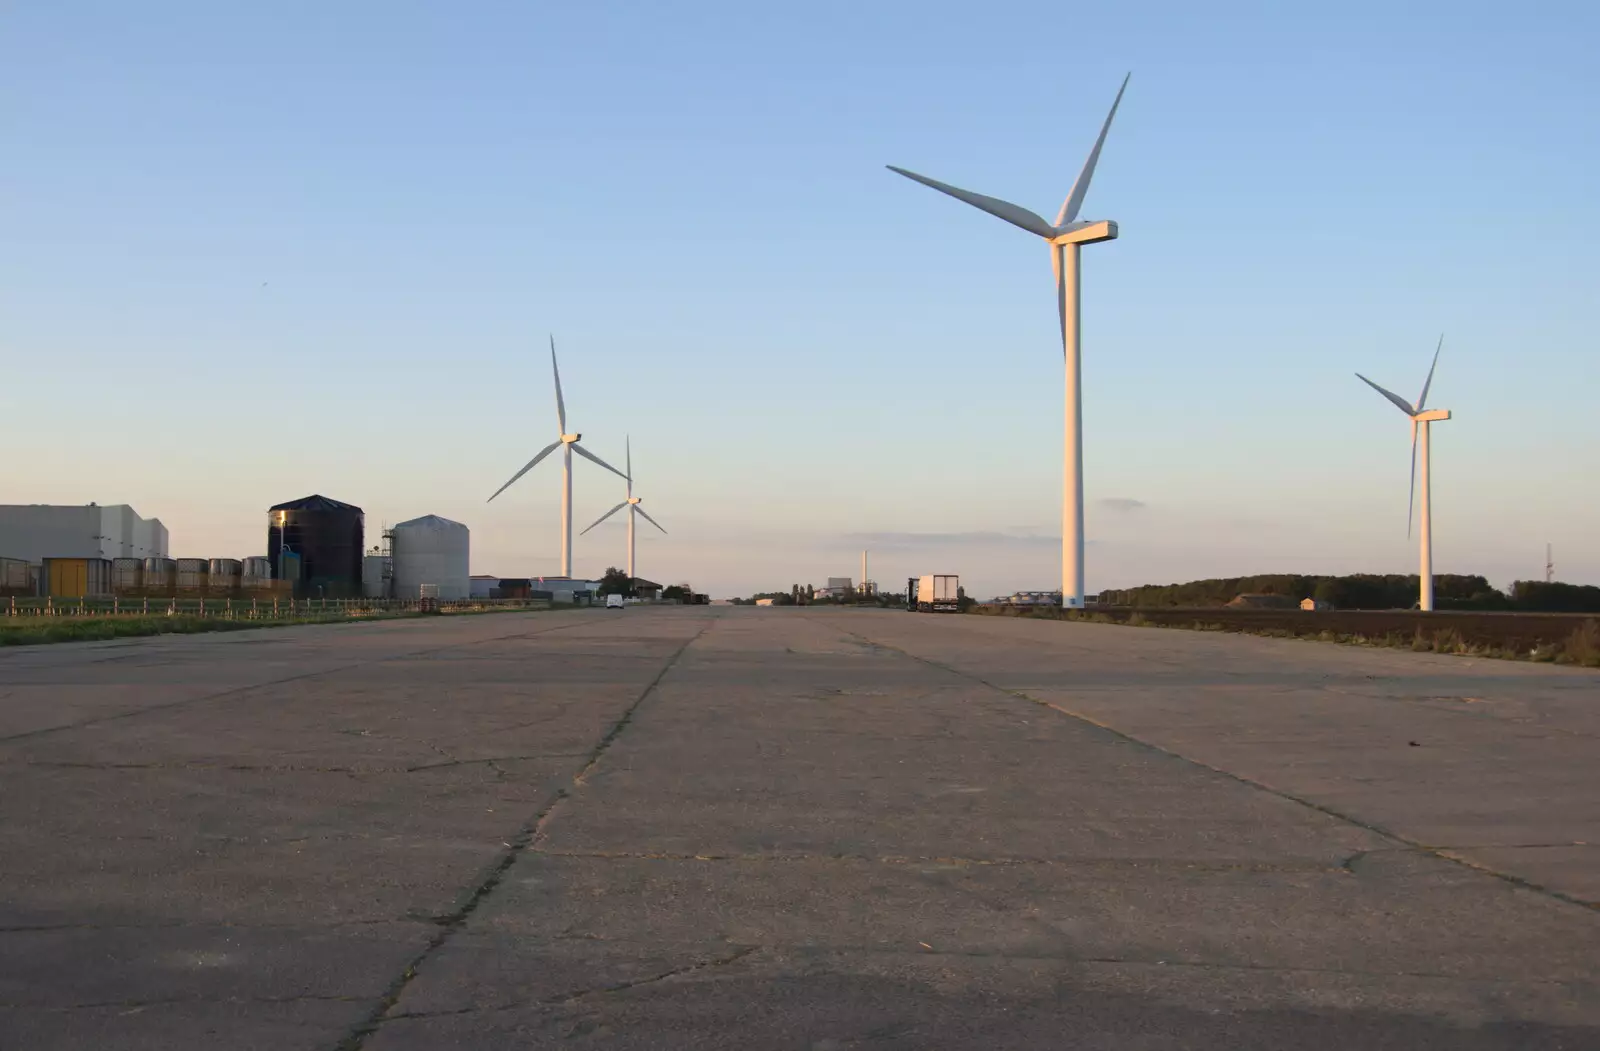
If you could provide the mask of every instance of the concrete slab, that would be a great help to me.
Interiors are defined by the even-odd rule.
[[[878,616],[865,619],[836,614],[828,622],[970,679],[977,679],[1161,749],[1388,831],[1410,842],[1442,848],[1574,847],[1600,841],[1600,793],[1592,761],[1600,724],[1600,674],[1587,670],[1209,633],[1058,622],[968,618],[927,629]],[[1585,865],[1549,863],[1550,856],[1506,850],[1482,854],[1486,868],[1600,905]]]
[[[0,651],[0,1047],[404,1049],[499,1046],[1027,1048],[1579,1048],[1600,1042],[1600,924],[1591,843],[1600,775],[1586,759],[1600,730],[1600,676],[1557,669],[1211,634],[862,611],[669,608],[456,618]]]

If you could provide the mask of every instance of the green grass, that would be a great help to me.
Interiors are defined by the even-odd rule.
[[[291,616],[229,619],[225,617],[201,616],[186,613],[117,615],[0,617],[0,646],[105,640],[171,634],[191,634],[301,625],[357,623],[436,616],[409,610],[376,612],[372,611],[330,611],[325,613],[314,611]],[[524,607],[484,608],[452,610],[439,616],[455,616],[499,613],[548,611]]]
[[[1564,664],[1600,669],[1600,621],[1586,618],[1565,637],[1542,642],[1531,649],[1467,639],[1455,626],[1428,630],[1420,626],[1410,636],[1396,631],[1381,635],[1241,624],[1225,624],[1196,617],[1192,620],[1155,620],[1135,610],[1120,616],[1099,611],[1046,608],[1010,609],[978,606],[972,612],[980,614],[1110,624],[1137,627],[1251,634],[1263,637],[1284,638],[1455,655]]]
[[[0,646],[100,640],[168,634],[191,634],[310,624],[347,623],[389,619],[420,614],[379,614],[355,616],[338,615],[289,617],[257,620],[202,617],[182,614],[171,616],[43,617],[18,618],[0,622]]]

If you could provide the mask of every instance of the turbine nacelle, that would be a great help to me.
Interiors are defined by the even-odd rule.
[[[1413,418],[1414,423],[1426,423],[1447,420],[1451,418],[1451,410],[1429,410],[1416,414]]]
[[[1082,222],[1069,224],[1065,229],[1049,239],[1052,245],[1063,246],[1077,244],[1089,244],[1112,240],[1118,238],[1118,227],[1115,221],[1106,220],[1095,222]]]
[[[564,434],[560,436],[561,443],[570,445],[579,442],[582,437],[581,433]]]
[[[633,505],[638,505],[642,503],[642,498],[634,497],[630,496],[626,502]]]

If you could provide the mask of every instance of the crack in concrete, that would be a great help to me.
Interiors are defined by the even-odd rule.
[[[390,1019],[421,1019],[457,1016],[480,1013],[492,1013],[539,1007],[566,1006],[578,1003],[588,998],[625,991],[666,981],[689,974],[730,966],[762,950],[764,945],[743,946],[728,955],[701,960],[644,977],[560,994],[536,1000],[519,1001],[426,1011],[409,1011],[393,1014]]]
[[[950,879],[946,873],[924,871],[915,873],[916,882],[934,886],[967,898],[998,914],[1011,917],[1021,921],[1045,937],[1047,942],[1052,943],[1064,949],[1070,949],[1072,942],[1065,932],[1047,922],[1037,914],[1037,910],[1020,910],[1008,903],[996,900],[974,888]]]
[[[335,1002],[366,1003],[375,997],[323,994],[302,994],[282,997],[258,996],[180,996],[87,1002],[70,1004],[40,1004],[6,1001],[0,1001],[0,1009],[21,1009],[51,1011],[68,1011],[116,1008],[125,1009],[125,1013],[134,1013],[147,1008],[180,1004],[281,1004],[301,1002]]]
[[[1468,981],[1508,986],[1541,985],[1563,988],[1589,985],[1586,979],[1480,976],[1467,974],[1409,970],[1372,970],[1351,968],[1174,959],[984,950],[943,949],[923,946],[900,948],[884,946],[792,946],[770,945],[764,947],[772,952],[805,951],[813,955],[827,954],[908,957],[941,957],[1117,966],[1299,974],[1320,974],[1380,978],[1418,978],[1452,981]]]
[[[544,753],[505,755],[471,759],[463,758],[406,767],[405,772],[416,772],[479,764],[493,765],[501,762],[548,759],[579,758],[589,756],[589,752],[566,752],[562,753]]]
[[[18,934],[83,931],[152,930],[185,929],[200,931],[236,930],[241,931],[291,931],[313,929],[319,931],[349,927],[424,924],[433,922],[433,918],[413,915],[391,918],[334,920],[320,919],[296,922],[257,922],[243,923],[224,921],[179,919],[169,920],[153,920],[135,923],[98,923],[92,922],[21,924],[0,926],[0,934]]]
[[[729,955],[676,968],[644,978],[573,992],[549,1002],[567,1004],[576,1002],[583,998],[624,991],[664,981],[692,973],[728,966],[745,958],[760,950],[761,946],[746,946]]]
[[[1396,843],[1540,895],[1593,912],[1600,911],[1600,902],[1589,901],[1516,875],[1496,870],[1449,853],[1444,848],[1419,841],[1388,828],[1356,817],[1334,808],[1166,748],[1111,726],[1088,715],[1033,696],[1023,691],[1001,686],[979,676],[887,644],[879,644],[917,662],[965,679],[1012,697],[1047,708],[1096,728],[1126,743],[1197,767],[1343,822]]]
[[[1555,734],[1593,740],[1600,735],[1538,721],[1529,717],[1511,715],[1492,706],[1503,702],[1501,698],[1484,698],[1453,695],[1413,695],[1393,696],[1369,693],[1327,684],[1323,684],[1309,689],[1346,697],[1350,697],[1381,704],[1409,704],[1448,714],[1459,715],[1540,731],[1535,737]]]
[[[583,626],[586,621],[556,625],[539,631],[479,640],[468,640],[411,652],[372,659],[229,689],[199,697],[190,697],[50,727],[39,728],[0,737],[0,744],[43,736],[49,734],[83,728],[197,704],[234,697],[254,691],[388,662],[412,659],[463,647],[532,637]]]
[[[207,771],[257,773],[321,773],[359,776],[405,774],[476,765],[486,765],[494,768],[495,763],[528,760],[579,758],[589,756],[587,752],[502,755],[480,758],[463,758],[411,765],[336,766],[285,764],[223,763],[197,761],[145,762],[99,762],[56,760],[34,760],[18,762],[0,761],[0,769],[11,767],[115,771]],[[497,768],[502,780],[506,780],[506,772]]]
[[[16,763],[0,762],[0,768],[11,766],[56,769],[151,771],[182,771],[186,770],[205,771],[267,773],[311,773],[366,774],[402,773],[409,772],[407,767],[381,766],[366,767],[354,766],[330,766],[279,764],[235,764],[181,761],[169,762],[93,762],[39,760]]]
[[[390,984],[372,1012],[344,1035],[334,1051],[359,1051],[390,1016],[421,967],[457,931],[498,887],[516,860],[529,849],[550,817],[572,793],[565,789],[558,789],[550,800],[505,843],[503,849],[476,883],[460,896],[451,911],[435,918],[438,930]],[[668,658],[661,669],[588,754],[588,760],[573,778],[574,787],[580,787],[611,745],[631,722],[636,712],[688,649],[720,618],[707,621]]]
[[[1074,858],[877,855],[846,853],[779,852],[726,854],[712,853],[683,853],[652,851],[601,851],[551,850],[536,846],[532,852],[544,857],[577,859],[747,863],[848,862],[900,866],[935,865],[958,867],[1171,867],[1209,871],[1314,873],[1348,871],[1348,865],[1358,857],[1377,851],[1367,850],[1335,863],[1308,861],[1300,864],[1276,862],[1233,861],[1187,858],[1078,857]]]

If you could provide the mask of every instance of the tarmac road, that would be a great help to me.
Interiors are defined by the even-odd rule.
[[[1600,1048],[1600,673],[1235,635],[881,611],[689,607],[462,617],[0,650],[0,1049],[149,1049],[754,1048],[1457,1049]]]

